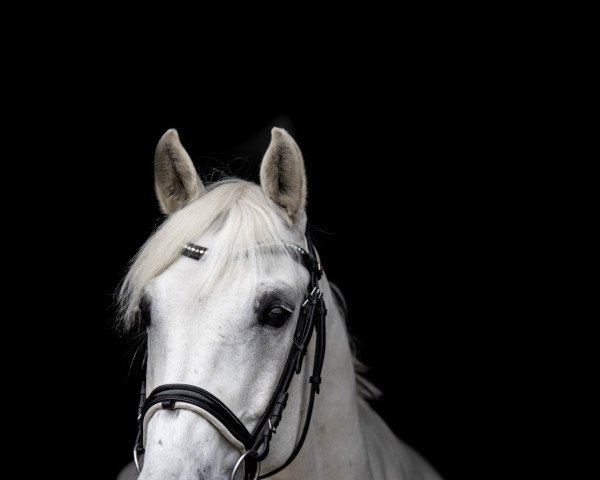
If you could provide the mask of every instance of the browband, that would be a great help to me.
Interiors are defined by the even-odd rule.
[[[319,262],[315,259],[304,249],[294,244],[285,243],[281,244],[259,244],[258,248],[263,249],[270,253],[279,249],[284,249],[289,253],[310,272],[314,270],[321,271],[322,267]],[[181,254],[195,260],[200,260],[206,252],[209,249],[192,243],[188,243],[182,249]]]

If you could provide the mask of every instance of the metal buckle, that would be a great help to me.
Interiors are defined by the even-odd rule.
[[[240,466],[243,462],[246,456],[247,456],[251,453],[255,453],[254,452],[253,450],[247,450],[247,451],[243,453],[236,463],[232,472],[231,479],[231,480],[235,480],[235,476]],[[257,462],[257,468],[255,476],[253,480],[257,480],[260,474],[260,466],[261,466],[260,462]]]
[[[310,293],[307,296],[301,306],[302,307],[306,306],[310,300],[311,302],[316,293],[317,297],[321,292],[319,288],[318,287],[314,287]]]
[[[269,428],[272,434],[276,434],[277,433],[275,428],[272,425],[271,419],[269,417],[268,422]]]

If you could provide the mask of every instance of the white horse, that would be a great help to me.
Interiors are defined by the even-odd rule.
[[[296,244],[305,247],[307,184],[303,159],[297,144],[286,131],[274,127],[270,145],[262,161],[260,174],[261,186],[234,178],[205,187],[198,175],[175,130],[168,130],[158,144],[155,159],[155,187],[161,209],[169,217],[140,250],[123,282],[120,297],[123,327],[147,329],[147,392],[166,383],[184,383],[199,386],[221,399],[251,432],[271,398],[292,343],[295,325],[309,278],[307,270],[289,255],[266,255],[255,247],[260,244]],[[320,393],[317,397],[308,435],[298,457],[285,469],[271,478],[275,480],[392,480],[411,479],[440,480],[438,474],[412,449],[400,441],[366,401],[377,391],[357,373],[343,314],[324,275],[320,283],[327,309],[327,346]],[[229,479],[240,452],[219,429],[203,416],[185,409],[159,410],[150,418],[145,437],[145,454],[139,480],[161,479]],[[261,464],[263,474],[284,463],[298,440],[307,408],[309,384],[315,342],[314,335],[302,371],[291,383],[288,404],[266,459]],[[189,242],[208,248],[200,262],[181,255],[181,247]],[[131,464],[119,476],[119,480],[139,478]]]

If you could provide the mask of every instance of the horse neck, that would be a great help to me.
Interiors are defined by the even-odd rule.
[[[326,278],[322,278],[321,285],[328,311],[327,322],[327,345],[322,377],[321,392],[315,400],[315,407],[307,439],[304,446],[296,460],[280,474],[272,478],[280,480],[288,480],[300,478],[309,478],[317,480],[337,478],[370,480],[371,476],[365,451],[366,447],[360,426],[355,374],[352,355],[345,323],[337,306],[333,300],[331,290]],[[314,340],[307,355],[313,359],[314,351]],[[307,381],[312,367],[303,369]]]

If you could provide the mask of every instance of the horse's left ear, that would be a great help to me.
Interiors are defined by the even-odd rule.
[[[271,142],[262,161],[260,173],[261,186],[273,202],[285,209],[291,219],[296,220],[299,214],[303,213],[305,208],[307,192],[307,186],[304,163],[300,149],[294,140],[283,128],[273,128]]]

